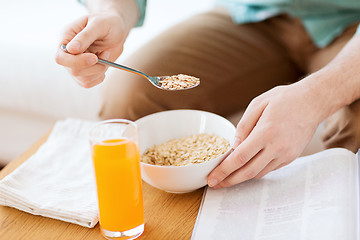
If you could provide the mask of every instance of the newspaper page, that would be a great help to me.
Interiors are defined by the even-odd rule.
[[[261,179],[248,181],[229,188],[214,190],[208,187],[205,193],[193,231],[192,240],[214,239],[259,240],[302,240],[306,239],[349,240],[358,239],[359,222],[358,199],[359,170],[357,158],[352,152],[340,148],[327,150],[310,156],[299,158],[287,166],[270,173]]]

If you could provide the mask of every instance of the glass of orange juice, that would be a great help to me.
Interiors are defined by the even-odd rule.
[[[100,122],[93,127],[90,132],[90,140],[92,148],[92,154],[97,190],[100,221],[100,230],[104,237],[108,239],[135,239],[143,233],[144,229],[144,214],[143,207],[142,186],[140,168],[140,155],[138,139],[138,130],[136,124],[132,121],[121,119],[114,119]]]

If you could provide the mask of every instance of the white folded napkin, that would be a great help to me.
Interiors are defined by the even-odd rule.
[[[34,155],[10,174],[0,181],[0,204],[16,208],[32,214],[39,215],[77,224],[90,228],[95,226],[98,221],[98,212],[95,182],[90,151],[88,132],[93,123],[86,121],[71,119],[58,121],[47,140]]]

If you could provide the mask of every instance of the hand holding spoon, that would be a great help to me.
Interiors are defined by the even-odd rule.
[[[195,87],[199,85],[201,83],[200,82],[199,78],[194,77],[182,74],[171,76],[150,76],[140,71],[130,68],[129,67],[112,62],[99,58],[98,59],[98,63],[104,64],[113,67],[133,73],[137,74],[145,78],[149,81],[156,87],[163,90],[187,90]],[[61,48],[62,50],[68,53],[66,49],[66,45],[62,43]]]

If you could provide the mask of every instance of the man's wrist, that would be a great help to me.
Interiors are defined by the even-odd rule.
[[[139,13],[137,4],[135,0],[87,0],[86,5],[89,11],[89,13],[94,13],[92,14],[99,13],[104,13],[113,14],[121,17],[128,28],[129,30],[134,27],[137,22],[139,17]]]
[[[358,35],[351,39],[348,43],[332,61],[320,70],[310,75],[299,82],[304,88],[306,88],[310,95],[315,96],[316,102],[313,103],[317,106],[321,107],[322,117],[325,118],[332,114],[342,107],[350,104],[360,98],[360,71],[358,67],[360,64],[360,36]]]
[[[356,95],[354,90],[355,86],[352,87],[352,81],[348,79],[344,79],[347,75],[342,74],[340,68],[334,67],[326,67],[308,76],[298,83],[302,85],[301,87],[306,89],[307,94],[313,99],[311,104],[316,108],[320,115],[320,122],[334,113],[342,107],[350,104],[357,99]]]
[[[336,75],[324,69],[322,69],[317,72],[313,73],[303,80],[304,84],[307,88],[309,92],[314,98],[313,104],[317,106],[320,113],[321,111],[321,117],[320,121],[321,121],[328,117],[339,109],[347,104],[348,100],[344,98],[344,96],[339,92],[338,83],[340,82],[335,79]]]

